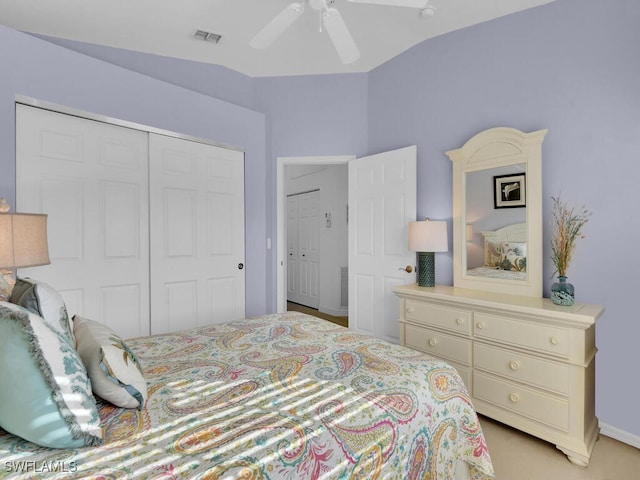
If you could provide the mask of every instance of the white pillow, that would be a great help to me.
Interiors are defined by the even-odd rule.
[[[73,328],[76,341],[76,348],[87,370],[95,394],[117,406],[127,408],[143,408],[147,397],[147,386],[138,359],[121,338],[108,327],[98,322],[75,315],[73,319]]]

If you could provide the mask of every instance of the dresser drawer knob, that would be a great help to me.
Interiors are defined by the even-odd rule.
[[[480,329],[484,329],[486,325],[485,324],[484,322],[478,322],[477,324],[477,328]]]
[[[457,318],[456,320],[456,324],[459,325],[463,325],[464,323],[464,319],[460,318]]]
[[[428,340],[428,344],[433,347],[437,345],[438,343],[437,339],[435,338],[431,338]]]
[[[512,403],[516,403],[518,402],[520,397],[519,396],[517,393],[513,393],[509,395],[509,399]]]
[[[558,345],[560,343],[560,339],[558,337],[554,336],[553,335],[550,339],[550,343],[553,345]]]
[[[520,366],[519,362],[515,361],[511,361],[509,364],[510,369],[514,371],[516,371],[518,370]]]
[[[414,312],[414,308],[412,307],[407,307],[406,309],[407,313],[412,313]]]

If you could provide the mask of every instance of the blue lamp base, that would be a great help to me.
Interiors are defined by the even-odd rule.
[[[434,252],[418,252],[418,285],[421,287],[431,287],[435,286],[435,265]]]

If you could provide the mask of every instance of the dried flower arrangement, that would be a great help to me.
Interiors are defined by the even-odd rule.
[[[578,209],[573,207],[569,208],[559,197],[551,197],[553,201],[553,208],[552,212],[553,220],[553,235],[551,240],[552,254],[552,259],[558,276],[566,277],[566,273],[570,263],[575,247],[575,243],[578,238],[583,238],[582,229],[589,220],[592,213],[583,206]]]

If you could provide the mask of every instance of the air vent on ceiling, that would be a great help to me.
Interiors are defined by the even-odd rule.
[[[222,35],[217,34],[201,30],[195,30],[197,31],[193,34],[193,38],[199,40],[215,43],[218,43],[222,37]]]

